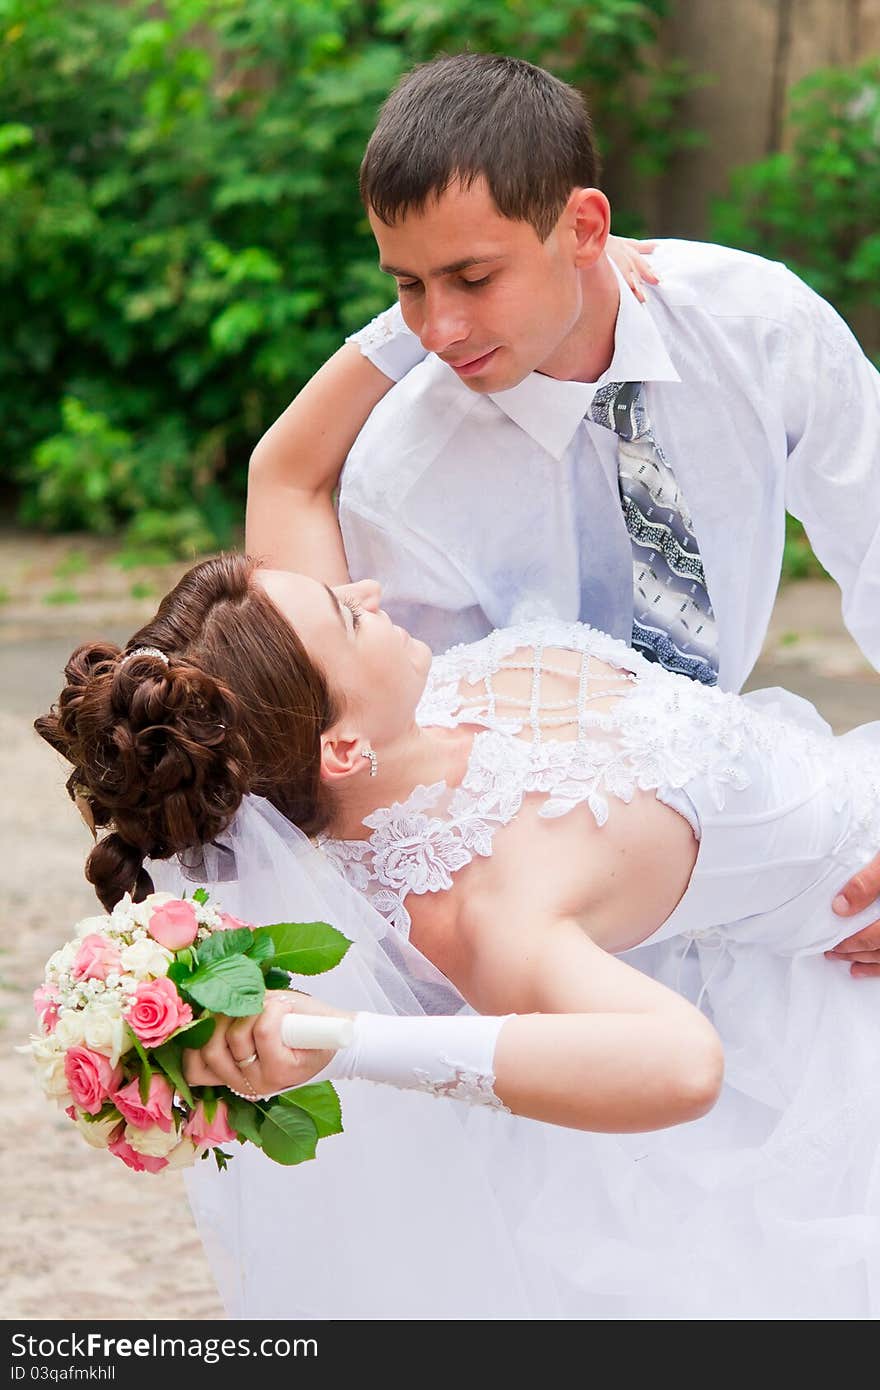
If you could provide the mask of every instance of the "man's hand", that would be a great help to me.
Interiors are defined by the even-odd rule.
[[[878,919],[837,944],[833,950],[825,952],[827,959],[844,959],[850,966],[850,973],[855,977],[880,976],[880,917]],[[851,916],[868,908],[872,902],[880,898],[880,854],[878,854],[843,887],[832,903],[833,910],[841,917]]]

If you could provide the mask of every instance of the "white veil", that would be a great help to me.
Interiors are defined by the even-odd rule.
[[[493,1173],[513,1127],[527,1126],[540,1136],[544,1126],[425,1094],[353,1081],[335,1082],[342,1102],[344,1133],[320,1140],[315,1161],[285,1169],[251,1146],[233,1146],[234,1159],[222,1174],[209,1159],[185,1173],[190,1204],[230,1318],[321,1318],[362,1319],[554,1316],[535,1313],[531,1290],[522,1286],[521,1262],[494,1187]],[[295,978],[295,985],[340,1007],[411,1015],[473,1013],[453,985],[346,882],[328,859],[266,800],[247,796],[228,831],[204,851],[198,868],[175,861],[150,861],[146,866],[157,889],[191,893],[197,880],[222,909],[252,923],[323,920],[338,928],[354,942],[340,965],[322,976]]]

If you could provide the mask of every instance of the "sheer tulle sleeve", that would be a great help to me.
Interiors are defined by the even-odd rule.
[[[418,338],[405,325],[399,305],[395,303],[377,316],[363,328],[346,338],[346,342],[354,342],[363,354],[385,375],[395,382],[399,381],[427,355]]]

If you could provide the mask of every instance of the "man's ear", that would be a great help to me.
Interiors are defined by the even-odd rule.
[[[596,188],[577,188],[570,195],[563,217],[574,238],[575,265],[581,269],[590,269],[604,253],[610,230],[610,204],[604,193]]]
[[[368,741],[362,736],[352,736],[345,732],[334,732],[321,738],[321,779],[329,784],[339,786],[356,773],[361,771],[366,764],[361,751]]]

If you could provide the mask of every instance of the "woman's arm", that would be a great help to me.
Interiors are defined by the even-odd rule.
[[[724,1072],[721,1043],[704,1016],[683,999],[597,947],[574,920],[521,922],[500,902],[492,919],[474,931],[474,948],[468,967],[469,1001],[481,1013],[447,1018],[350,1014],[300,994],[270,994],[262,1016],[222,1021],[203,1051],[185,1053],[185,1073],[190,1083],[222,1085],[263,1095],[318,1080],[357,1077],[415,1089],[430,1089],[472,1100],[494,1096],[513,1113],[551,1124],[592,1131],[633,1132],[657,1129],[700,1118],[716,1101]],[[281,1042],[281,1018],[285,1012],[321,1012],[355,1019],[361,1030],[353,1046],[335,1054],[288,1050]],[[257,1055],[243,1073],[234,1060]],[[476,1077],[477,1085],[459,1086],[460,1076]]]
[[[347,454],[370,413],[394,383],[349,343],[340,348],[305,386],[257,444],[250,459],[246,520],[246,550],[273,567],[304,573],[333,585],[350,582],[333,496]]]

